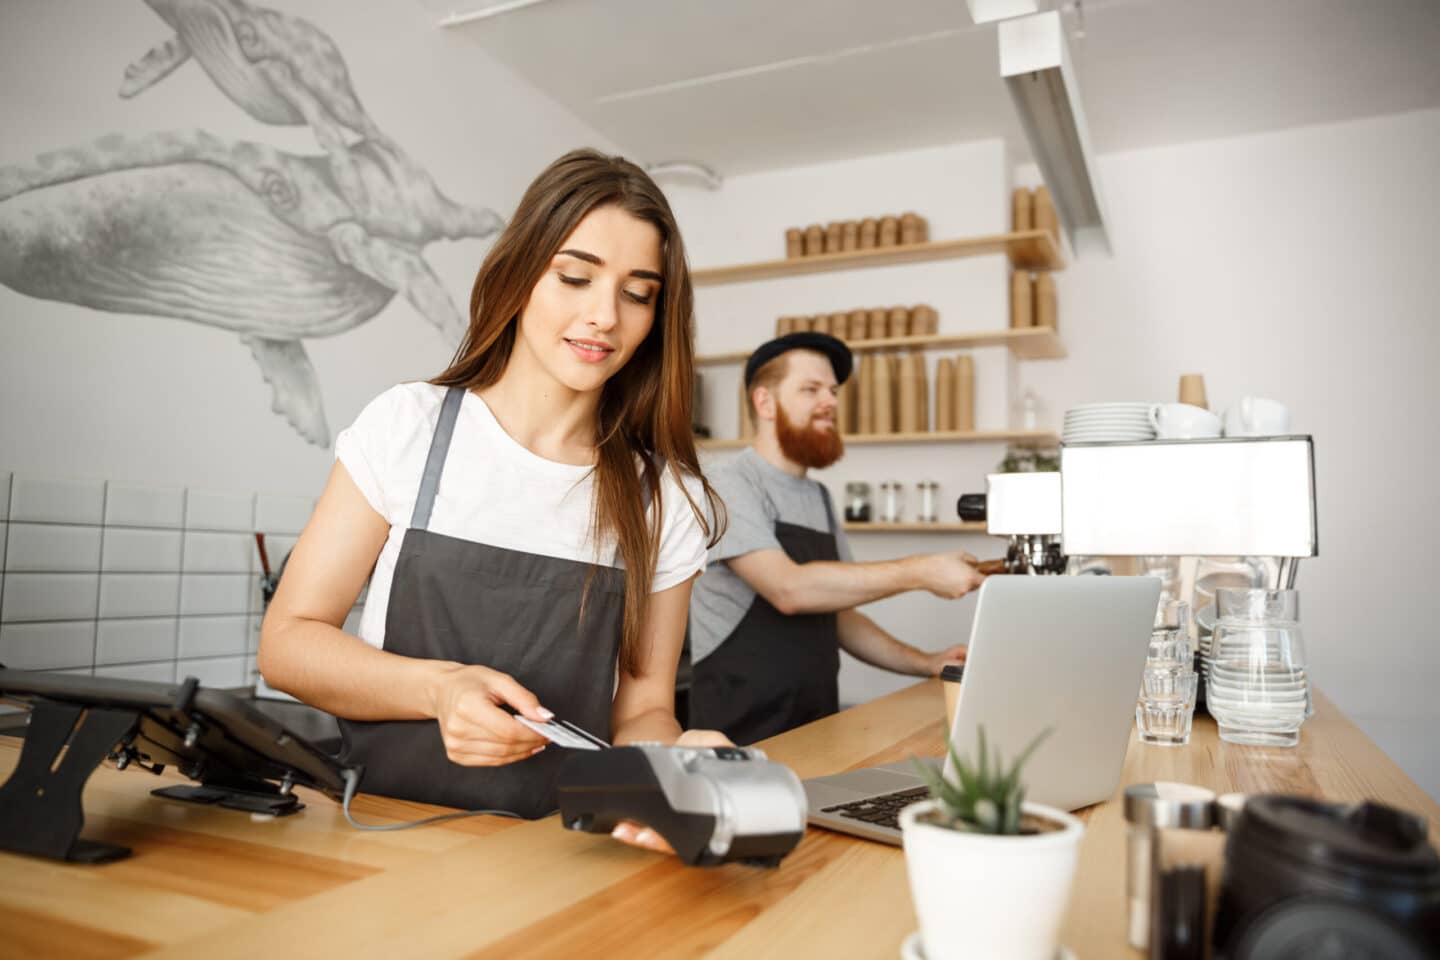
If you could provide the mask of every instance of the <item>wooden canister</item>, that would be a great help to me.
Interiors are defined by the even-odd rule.
[[[775,337],[784,336],[793,330],[793,318],[789,316],[782,316],[777,318],[775,329]]]
[[[860,225],[858,221],[850,220],[842,222],[842,235],[841,250],[847,252],[859,249],[859,241]]]
[[[899,242],[903,245],[917,244],[923,242],[922,223],[922,218],[913,212],[904,212],[899,219],[900,238]]]
[[[1034,229],[1034,194],[1029,188],[1019,187],[1012,191],[1012,231],[1021,232]]]
[[[899,220],[893,216],[885,216],[879,221],[878,234],[878,246],[883,248],[899,245]]]
[[[830,334],[842,340],[848,339],[848,314],[843,312],[830,313]]]
[[[813,322],[810,329],[815,332],[831,334],[830,314],[820,314],[813,317]]]
[[[876,367],[875,358],[871,353],[861,355],[859,366],[855,376],[856,394],[854,401],[857,434],[870,434],[874,432],[874,375]]]
[[[867,339],[884,339],[887,335],[887,323],[888,311],[878,308],[869,310],[868,332]]]
[[[1032,292],[1032,282],[1029,272],[1022,270],[1016,270],[1011,274],[1010,293],[1010,326],[1014,329],[1021,329],[1034,326],[1034,310]]]
[[[910,336],[910,312],[908,308],[901,306],[896,306],[889,310],[887,315],[886,336],[893,338]]]
[[[840,386],[837,395],[836,428],[843,434],[849,434],[855,431],[856,410],[854,400],[854,393],[855,377],[853,376]]]
[[[961,354],[956,357],[955,380],[954,430],[961,432],[975,432],[975,385],[973,356],[966,354]]]
[[[911,360],[914,367],[915,391],[915,400],[918,410],[918,432],[929,432],[931,420],[929,409],[929,394],[928,377],[925,354],[921,351],[917,350],[911,353]]]
[[[920,414],[921,386],[917,373],[915,360],[919,360],[923,363],[923,358],[917,354],[911,353],[900,357],[900,363],[898,383],[898,432],[905,434],[913,434],[921,431]]]
[[[866,217],[860,222],[858,238],[858,249],[864,250],[878,247],[878,222],[873,218]]]
[[[1058,240],[1060,231],[1058,217],[1048,188],[1041,186],[1035,189],[1033,217],[1034,228],[1047,231]]]
[[[890,434],[894,432],[895,418],[894,401],[895,397],[892,357],[882,354],[874,356],[872,429],[875,434]]]
[[[843,224],[838,221],[832,221],[826,225],[825,253],[836,253],[841,251],[843,243]]]
[[[798,228],[790,228],[785,231],[786,247],[786,258],[790,259],[804,256],[804,231]]]
[[[1053,276],[1049,271],[1037,274],[1034,290],[1034,326],[1058,330],[1056,290]]]
[[[823,228],[817,224],[812,224],[806,228],[804,243],[804,256],[814,256],[824,252],[825,233]]]
[[[941,357],[937,364],[935,391],[935,411],[936,419],[935,430],[942,432],[954,431],[955,399],[955,364],[953,358]]]
[[[1199,374],[1184,374],[1180,379],[1178,399],[1180,403],[1188,404],[1208,409],[1208,404],[1203,375]]]
[[[852,311],[848,314],[848,340],[852,341],[865,340],[868,335],[868,313],[864,310],[857,309]]]
[[[911,308],[910,315],[910,335],[934,336],[938,331],[938,311],[926,304],[920,304]]]

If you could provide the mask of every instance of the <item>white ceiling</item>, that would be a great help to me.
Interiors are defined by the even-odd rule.
[[[495,5],[497,0],[419,0],[438,23],[436,29],[453,30],[481,47],[641,161],[692,160],[728,175],[941,143],[1005,136],[1017,161],[1028,155],[998,74],[995,27],[972,25],[964,0],[536,0],[503,13],[442,29],[438,24],[447,15]],[[1440,106],[1440,0],[1082,0],[1084,35],[1069,38],[1094,147],[1099,154]],[[1068,0],[1066,19],[1073,32],[1079,21]]]

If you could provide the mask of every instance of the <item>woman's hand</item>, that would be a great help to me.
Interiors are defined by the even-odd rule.
[[[616,839],[627,844],[660,853],[673,854],[674,850],[662,836],[647,826],[631,821],[623,821],[616,826],[611,835]],[[675,742],[674,746],[707,747],[723,747],[736,745],[721,732],[713,730],[690,730],[682,733]]]
[[[543,750],[548,741],[516,720],[501,704],[507,704],[524,717],[542,723],[553,719],[553,714],[540,705],[536,696],[507,674],[479,665],[453,665],[440,676],[432,694],[432,711],[438,723],[448,758],[454,763],[467,766],[500,766],[529,758]]]

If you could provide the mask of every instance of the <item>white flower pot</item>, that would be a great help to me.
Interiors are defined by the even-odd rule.
[[[899,817],[913,903],[918,918],[925,960],[974,960],[981,957],[1008,960],[1055,960],[1060,928],[1068,901],[1084,827],[1078,819],[1064,811],[1025,802],[1023,812],[1059,824],[1061,829],[1037,835],[997,836],[963,832],[919,820],[938,806],[933,800],[906,807]]]

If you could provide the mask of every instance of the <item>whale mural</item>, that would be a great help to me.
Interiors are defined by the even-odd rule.
[[[170,317],[233,331],[248,346],[272,392],[272,405],[306,441],[325,447],[331,442],[318,380],[302,340],[342,333],[374,317],[398,294],[451,342],[458,342],[466,324],[421,252],[429,242],[490,237],[504,226],[497,213],[451,202],[422,168],[376,126],[355,96],[344,62],[329,36],[300,19],[235,0],[146,0],[175,34],[127,68],[119,95],[138,96],[191,59],[236,104],[262,123],[309,126],[322,152],[297,156],[257,142],[226,140],[198,130],[138,135],[109,134],[90,144],[43,154],[26,164],[0,165],[0,282],[24,295],[112,312]]]

